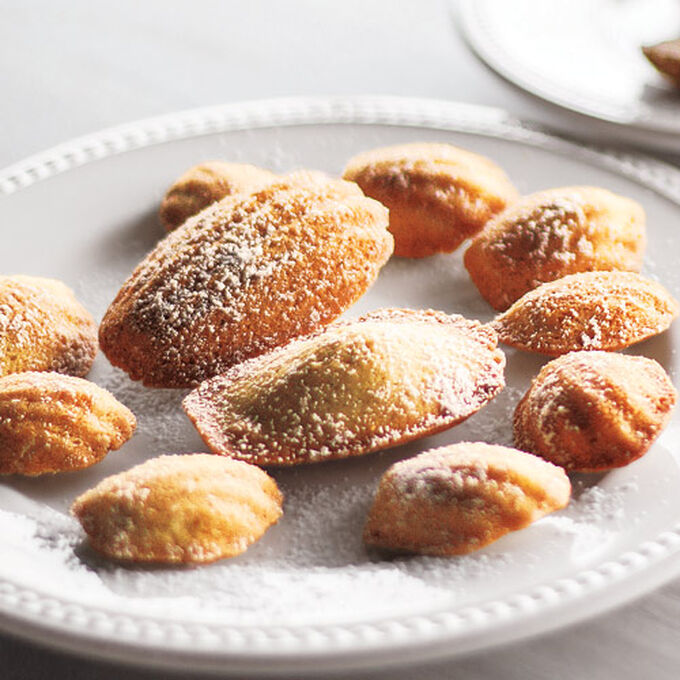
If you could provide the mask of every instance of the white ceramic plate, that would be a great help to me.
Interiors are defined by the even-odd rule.
[[[460,4],[462,24],[473,48],[492,68],[515,84],[544,99],[577,112],[634,129],[630,139],[668,151],[680,151],[680,92],[666,81],[645,58],[639,47],[680,37],[680,4],[675,0],[515,0],[462,0]]]
[[[273,472],[286,494],[285,516],[244,556],[197,569],[123,568],[91,554],[67,509],[73,498],[100,479],[160,453],[205,450],[180,408],[181,391],[141,389],[99,355],[90,378],[114,391],[139,416],[139,431],[127,445],[90,470],[42,479],[7,478],[0,482],[0,627],[64,649],[141,664],[231,673],[326,671],[335,668],[365,668],[450,655],[524,637],[578,620],[638,595],[680,572],[679,417],[675,418],[646,457],[626,468],[604,475],[575,477],[575,498],[571,506],[470,556],[448,559],[417,557],[381,560],[364,552],[359,535],[377,478],[391,462],[434,445],[470,439],[508,443],[513,406],[543,362],[540,357],[508,351],[507,388],[489,407],[449,432],[396,449],[355,459]],[[136,263],[163,236],[155,214],[164,189],[188,166],[212,157],[241,160],[283,171],[306,166],[338,174],[351,154],[376,146],[418,140],[448,142],[491,156],[507,170],[522,192],[575,183],[600,185],[642,201],[649,217],[649,248],[645,269],[680,297],[677,224],[680,219],[680,172],[638,157],[616,156],[567,143],[517,122],[500,111],[432,101],[362,98],[258,102],[184,113],[121,127],[66,144],[0,173],[1,271],[61,277],[98,318]],[[416,261],[392,260],[350,315],[381,306],[434,307],[486,320],[493,315],[468,279],[458,254]],[[676,377],[679,369],[677,328],[634,349],[659,360]]]

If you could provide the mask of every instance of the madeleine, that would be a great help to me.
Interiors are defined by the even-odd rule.
[[[523,350],[555,356],[578,350],[619,350],[665,331],[678,314],[678,303],[662,285],[634,272],[588,272],[571,275],[542,285],[524,295],[505,312],[496,317],[491,326],[497,331],[501,342]]]
[[[283,497],[274,480],[257,467],[241,462],[208,454],[161,455],[119,474],[107,478],[75,500],[70,511],[80,522],[93,548],[108,557],[124,561],[181,564],[204,563],[241,554],[281,517]]]
[[[178,178],[168,190],[161,204],[159,215],[160,221],[167,231],[171,231],[182,225],[186,220],[200,212],[205,208],[229,195],[241,193],[251,193],[276,180],[276,175],[264,169],[247,164],[218,161],[211,161],[194,166]]]
[[[323,180],[316,174],[299,173],[295,180],[273,184],[253,194],[228,197],[198,214],[159,243],[124,284],[102,320],[99,334],[100,346],[111,362],[150,387],[189,387],[240,362],[328,324],[367,291],[392,251],[393,241],[387,229],[387,209],[363,195],[357,185],[339,180]]]
[[[520,530],[549,513],[568,505],[571,491],[569,479],[562,469],[530,454],[503,446],[465,442],[430,450],[392,465],[381,478],[364,530],[364,542],[370,546],[392,551],[444,556],[465,554],[480,549],[510,532]]]
[[[19,474],[31,476],[82,469],[99,462],[110,451],[120,448],[133,434],[136,424],[135,416],[107,391],[84,379],[50,372],[23,372],[0,377],[0,474]]]
[[[497,349],[495,332],[477,322],[435,311],[384,310],[373,312],[357,320],[335,324],[324,331],[237,366],[225,373],[203,383],[183,400],[185,409],[211,451],[262,465],[291,465],[354,456],[393,446],[452,427],[480,409],[503,388],[504,354]]]
[[[644,211],[638,203],[600,188],[586,186],[554,189],[533,194],[522,198],[491,220],[473,240],[465,255],[464,262],[473,281],[484,298],[497,310],[504,310],[524,294],[545,282],[578,272],[600,270],[640,270],[646,242]]]
[[[605,352],[572,352],[553,360],[544,366],[516,408],[514,419],[514,437],[516,447],[536,454],[570,471],[588,472],[605,470],[626,465],[642,456],[667,423],[677,399],[676,391],[664,369],[655,361],[644,357]]]
[[[97,327],[92,317],[76,299],[72,291],[59,280],[21,275],[10,276],[0,276],[0,375],[26,371],[52,371],[82,377],[89,372],[97,351]]]
[[[676,87],[680,88],[680,38],[659,43],[654,45],[642,47],[643,53],[662,75],[666,77]]]
[[[491,217],[517,198],[517,192],[502,169],[487,158],[447,144],[425,143],[415,143],[376,149],[359,154],[348,161],[342,177],[357,183],[366,195],[376,199],[390,209],[390,228],[395,240],[395,255],[407,257],[422,257],[441,252],[452,252],[466,239],[478,232]]]

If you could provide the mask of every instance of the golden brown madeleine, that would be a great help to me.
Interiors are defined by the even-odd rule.
[[[25,371],[53,371],[82,377],[89,372],[97,351],[97,327],[92,317],[76,299],[71,290],[59,280],[28,276],[17,275],[13,276],[0,276],[0,375]]]
[[[570,481],[562,469],[530,454],[498,445],[464,442],[427,451],[413,458],[404,460],[391,466],[382,477],[364,530],[364,542],[368,545],[390,550],[442,556],[464,554],[480,549],[510,532],[524,528],[538,519],[568,504],[571,490]]]
[[[447,144],[415,143],[376,149],[362,153],[350,159],[344,171],[344,178],[356,182],[366,195],[378,200],[390,209],[390,229],[395,239],[395,255],[407,257],[424,257],[440,252],[452,252],[466,239],[478,232],[491,217],[517,198],[517,191],[501,168],[487,158]]]
[[[159,456],[124,472],[108,477],[74,501],[71,511],[80,521],[94,549],[114,559],[138,562],[179,563],[205,563],[241,554],[281,517],[283,497],[274,480],[256,466],[230,459],[197,453],[193,454]]]
[[[86,468],[100,461],[108,452],[119,448],[132,436],[136,423],[134,415],[107,391],[84,379],[50,372],[26,372],[13,374],[0,378],[0,474],[20,474],[32,476]]]
[[[667,423],[677,398],[676,391],[664,369],[657,362],[644,357],[597,351],[586,351],[567,354],[551,361],[544,366],[516,408],[514,419],[515,446],[534,453],[570,471],[592,472],[627,465],[644,454]]]
[[[674,40],[666,41],[655,45],[642,47],[642,51],[652,64],[677,87],[680,87],[680,38]]]
[[[339,315],[366,291],[391,253],[393,242],[387,228],[387,209],[363,195],[357,185],[339,180],[305,182],[298,177],[294,183],[283,181],[252,194],[229,197],[200,213],[163,239],[130,276],[107,311],[100,328],[100,345],[111,362],[148,386],[180,387],[193,385],[235,364],[325,325]]]
[[[646,242],[644,211],[638,203],[600,188],[584,186],[554,189],[540,192],[522,198],[488,222],[484,229],[475,237],[465,254],[465,265],[482,296],[497,310],[504,310],[524,294],[542,283],[581,271],[604,270],[640,270]]]
[[[505,357],[496,346],[496,333],[477,322],[435,311],[379,310],[354,321],[338,322],[322,332],[232,368],[228,372],[203,383],[186,397],[183,406],[211,451],[259,464],[290,465],[359,455],[392,446],[452,427],[477,411],[503,388]]]
[[[240,193],[251,193],[276,180],[276,175],[264,169],[252,165],[219,161],[211,161],[194,166],[178,178],[168,191],[162,201],[159,213],[160,221],[168,232],[180,226],[188,219],[212,204],[229,195]]]
[[[678,303],[662,285],[633,272],[610,271],[606,272],[587,272],[570,275],[542,285],[524,295],[505,312],[497,316],[491,325],[497,332],[501,342],[523,350],[554,356],[577,350],[618,350],[660,333],[668,328],[678,312]]]

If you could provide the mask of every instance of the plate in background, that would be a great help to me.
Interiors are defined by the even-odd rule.
[[[641,46],[680,37],[680,4],[675,0],[516,0],[460,0],[461,22],[471,46],[484,61],[502,76],[527,91],[548,101],[579,113],[623,126],[620,132],[621,141],[645,144],[667,152],[680,152],[680,91],[665,80],[641,53]],[[631,129],[627,140],[626,129]]]

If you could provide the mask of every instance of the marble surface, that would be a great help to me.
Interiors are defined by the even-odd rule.
[[[45,0],[4,0],[0,25],[0,129],[0,168],[69,138],[116,124],[181,109],[263,97],[321,94],[387,94],[444,98],[501,107],[520,117],[536,121],[569,136],[625,146],[630,140],[622,130],[563,111],[523,93],[491,72],[471,53],[459,31],[452,3],[439,0],[398,4],[384,0],[345,0],[341,3],[295,0],[287,2],[204,0],[173,4],[152,0],[142,3],[122,0],[114,5],[77,0],[59,4]],[[370,680],[419,678],[423,680],[569,678],[637,680],[641,672],[656,680],[676,678],[679,672],[680,582],[675,582],[630,605],[580,625],[521,643],[448,662],[353,676]],[[0,676],[5,680],[157,679],[169,677],[168,672],[136,670],[71,656],[0,635]]]

